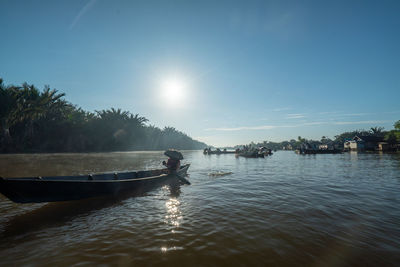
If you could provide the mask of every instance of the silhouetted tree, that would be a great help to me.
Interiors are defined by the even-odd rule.
[[[65,94],[61,93],[47,86],[41,91],[34,86],[25,83],[21,86],[5,85],[2,79],[0,81],[0,151],[6,152],[13,151],[27,152],[32,151],[56,152],[61,151],[110,151],[121,150],[178,148],[179,149],[202,149],[207,145],[194,140],[185,134],[172,127],[167,127],[163,130],[153,126],[147,126],[148,119],[137,114],[132,114],[128,111],[113,108],[99,111],[95,111],[95,113],[87,112],[71,104],[64,99]]]
[[[395,129],[390,131],[385,134],[385,142],[386,140],[389,144],[393,145],[397,143],[400,143],[400,120],[394,123],[394,127]]]
[[[12,138],[10,133],[10,129],[16,122],[18,118],[17,113],[16,115],[17,109],[17,101],[16,103],[17,95],[17,89],[13,86],[6,86],[0,77],[0,126],[2,135],[0,139],[1,141],[1,146],[9,148],[12,143]]]
[[[370,131],[373,136],[383,136],[384,134],[383,129],[384,131],[384,127],[372,127],[371,126]]]

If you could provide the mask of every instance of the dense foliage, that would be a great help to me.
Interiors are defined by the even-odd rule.
[[[21,86],[7,85],[0,78],[0,152],[87,152],[141,150],[162,150],[170,148],[183,149],[202,149],[207,145],[195,140],[172,127],[166,127],[162,129],[146,124],[148,120],[144,117],[114,108],[98,111],[94,113],[85,111],[68,102],[64,98],[64,94],[48,87],[41,91],[34,86],[25,83]]]

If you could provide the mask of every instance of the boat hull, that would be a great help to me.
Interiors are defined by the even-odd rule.
[[[174,182],[175,183],[180,183],[177,175],[182,176],[186,175],[189,165],[184,165],[176,173],[168,174],[166,170],[154,170],[159,175],[144,177],[139,177],[119,179],[118,176],[125,177],[129,174],[139,174],[140,172],[125,173],[117,174],[108,174],[98,175],[61,177],[13,178],[6,179],[0,178],[0,192],[12,201],[19,203],[34,203],[45,202],[66,201],[82,199],[103,196],[118,196],[122,194],[129,194],[138,195],[160,186]]]

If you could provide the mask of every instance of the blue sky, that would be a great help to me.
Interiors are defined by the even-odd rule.
[[[300,135],[307,138],[319,139],[324,135],[331,138],[344,131],[380,126],[392,130],[394,121],[400,120],[400,1],[150,1],[123,1],[93,0],[65,1],[36,1],[0,0],[0,76],[9,84],[31,83],[42,89],[45,84],[66,93],[66,99],[88,111],[100,110],[115,107],[137,113],[149,119],[150,123],[160,127],[173,126],[195,138],[215,146],[233,145],[265,140],[276,141],[295,139]],[[181,92],[175,96],[166,86],[172,79]]]

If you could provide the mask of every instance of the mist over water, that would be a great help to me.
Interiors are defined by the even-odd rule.
[[[233,155],[204,155],[199,151],[184,151],[185,162],[190,163],[189,178],[192,184],[172,191],[166,186],[152,191],[143,196],[118,199],[92,199],[70,202],[42,204],[15,204],[0,195],[0,265],[95,265],[100,264],[125,266],[142,265],[234,265],[252,266],[256,265],[391,266],[397,265],[400,259],[400,154],[363,154],[351,153],[328,155],[298,155],[292,152],[279,151],[267,158],[237,158]],[[65,175],[160,168],[165,156],[160,152],[125,152],[121,153],[0,155],[0,175],[6,177]]]

